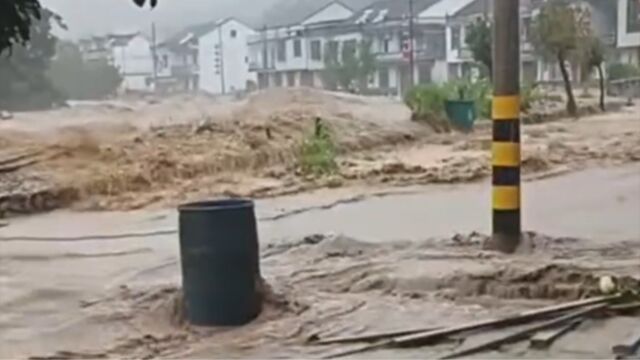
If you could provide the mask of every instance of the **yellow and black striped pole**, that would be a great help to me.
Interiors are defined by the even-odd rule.
[[[493,240],[497,249],[506,252],[513,252],[519,244],[521,234],[520,149],[520,89],[519,81],[520,75],[519,0],[494,0],[494,29],[493,76],[494,94],[492,107],[493,129],[492,160],[492,182]]]

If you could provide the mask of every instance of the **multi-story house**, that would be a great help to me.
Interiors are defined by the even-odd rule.
[[[459,3],[459,7],[448,13],[447,20],[447,52],[448,76],[449,80],[477,75],[480,71],[466,42],[470,24],[480,18],[493,18],[493,0],[473,0]],[[537,5],[537,1],[527,0],[520,0],[521,60],[521,72],[523,81],[529,82],[536,81],[538,77],[538,61],[533,51],[533,47],[530,40],[530,30],[533,12]]]
[[[446,80],[446,58],[444,16],[440,16],[439,3],[446,0],[423,0],[405,1],[386,0],[377,2],[361,11],[351,19],[359,25],[364,36],[372,42],[372,48],[377,60],[378,69],[372,79],[372,86],[392,94],[402,94],[411,87],[412,83],[420,83],[441,82]],[[411,49],[413,49],[413,68],[411,68]]]
[[[209,26],[205,25],[191,26],[176,34],[160,43],[156,46],[155,55],[157,60],[156,88],[159,93],[198,91],[199,87],[199,38],[202,34],[206,32]]]
[[[152,79],[154,70],[154,64],[151,43],[142,33],[130,33],[128,34],[111,34],[103,36],[96,36],[89,38],[80,40],[78,43],[85,61],[104,61],[118,68],[123,80],[121,87],[122,91],[147,92],[153,90],[153,83]]]
[[[368,82],[369,88],[393,95],[400,95],[411,86],[411,78],[416,83],[440,82],[447,80],[445,22],[448,9],[468,3],[472,0],[382,0],[370,4],[359,10],[354,10],[339,1],[333,1],[284,25],[266,27],[258,34],[249,39],[251,69],[257,72],[259,87],[298,86],[328,87],[323,77],[327,52],[340,54],[345,46],[352,46],[363,40],[371,43],[371,49],[376,59],[377,69]],[[410,69],[410,48],[414,48],[414,68]],[[411,31],[414,41],[411,45]]]
[[[333,41],[356,40],[362,36],[354,29],[347,29],[342,22],[354,15],[354,11],[339,1],[335,1],[316,8],[308,13],[301,13],[296,17],[291,16],[288,20],[280,22],[267,20],[270,24],[265,26],[259,33],[249,38],[248,44],[250,55],[250,69],[257,73],[258,84],[259,88],[290,86],[299,86],[322,87],[322,81],[321,71],[324,67],[323,59],[324,47],[331,37]]]
[[[474,69],[475,63],[465,41],[469,24],[476,19],[485,16],[491,19],[493,12],[493,0],[473,0],[457,12],[449,14],[447,30],[447,59],[449,66],[449,77],[454,78],[469,75]],[[541,7],[547,0],[520,0],[520,16],[521,48],[520,57],[522,82],[529,83],[539,81],[561,81],[561,75],[557,63],[553,61],[545,61],[536,53],[531,40],[531,26]],[[568,6],[581,6],[589,15],[589,24],[594,32],[608,47],[613,48],[615,44],[615,9],[610,2],[599,0],[565,0]],[[570,64],[569,69],[571,77],[578,81],[581,77],[579,64]]]
[[[617,17],[617,44],[619,56],[619,60],[624,63],[634,64],[640,66],[640,0],[618,0]]]
[[[247,44],[248,38],[256,32],[250,27],[232,17],[217,21],[190,27],[159,44],[156,51],[158,74],[158,89],[165,91],[177,90],[182,91],[201,91],[212,94],[226,94],[244,91],[255,82],[255,75],[249,71],[249,56]]]

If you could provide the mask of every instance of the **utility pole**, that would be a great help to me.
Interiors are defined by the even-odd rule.
[[[222,30],[222,26],[220,25],[217,30],[218,32],[219,59],[220,80],[221,92],[223,95],[226,94],[225,76],[224,53],[223,37]]]
[[[415,62],[415,58],[414,43],[415,39],[414,22],[414,0],[409,0],[409,50],[410,84],[411,87],[415,86],[414,72]]]
[[[156,26],[155,22],[152,22],[151,26],[152,46],[151,50],[152,54],[153,64],[153,88],[154,92],[157,91],[157,82],[158,66],[157,45]]]
[[[521,161],[520,148],[520,83],[520,61],[519,0],[494,0],[494,29],[493,36],[494,42],[493,61],[494,65],[493,74],[494,94],[492,106],[493,130],[492,157],[492,174],[493,194],[492,198],[493,218],[493,243],[497,250],[509,253],[515,251],[520,241],[521,235],[521,213],[520,168]]]

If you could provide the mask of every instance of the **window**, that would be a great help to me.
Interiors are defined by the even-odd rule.
[[[285,40],[281,40],[278,42],[277,49],[277,58],[279,62],[285,62],[286,60],[286,42]]]
[[[343,55],[355,55],[357,48],[357,41],[355,40],[348,40],[343,42]]]
[[[627,27],[626,32],[631,33],[640,32],[640,5],[637,1],[633,1],[629,0],[627,3]]]
[[[277,71],[274,75],[274,82],[276,87],[281,87],[282,85],[282,73],[278,72]]]
[[[313,73],[309,70],[305,70],[301,72],[300,77],[300,85],[303,86],[309,87],[313,87],[314,85]]]
[[[530,40],[531,20],[531,18],[526,18],[522,19],[522,38],[523,42],[529,42]]]
[[[295,39],[293,42],[293,49],[294,57],[298,58],[302,56],[302,44],[300,39]]]
[[[432,82],[431,81],[431,65],[427,64],[419,64],[418,67],[418,81],[420,84],[424,84]]]
[[[389,88],[389,69],[385,68],[381,68],[379,71],[379,87],[383,89],[385,89]]]
[[[236,38],[237,36],[237,32],[234,28],[234,30],[231,30],[230,33],[230,37],[232,38]]]
[[[314,60],[318,61],[322,60],[321,44],[321,40],[315,40],[311,41],[311,59]]]
[[[382,44],[382,49],[383,53],[389,53],[390,51],[390,39],[388,38],[384,38]]]
[[[455,26],[451,28],[451,49],[453,50],[457,50],[460,48],[461,38],[461,30],[459,26]]]
[[[460,64],[449,64],[448,67],[448,79],[451,80],[455,80],[460,78]]]
[[[294,87],[295,85],[295,79],[296,75],[294,71],[289,71],[291,72],[287,72],[287,86],[290,87]]]
[[[338,61],[338,51],[339,45],[337,41],[330,41],[325,45],[327,46],[326,53],[327,51],[327,56],[330,60],[337,61]]]

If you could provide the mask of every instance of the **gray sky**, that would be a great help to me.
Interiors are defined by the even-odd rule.
[[[103,34],[107,32],[134,31],[140,30],[149,33],[151,21],[156,21],[160,36],[166,35],[184,26],[217,19],[229,16],[234,16],[251,21],[259,19],[264,10],[268,8],[276,0],[159,0],[159,6],[152,11],[148,7],[144,9],[137,8],[131,0],[42,0],[43,5],[53,10],[62,16],[69,27],[69,31],[57,34],[63,37],[76,38],[92,34]]]

